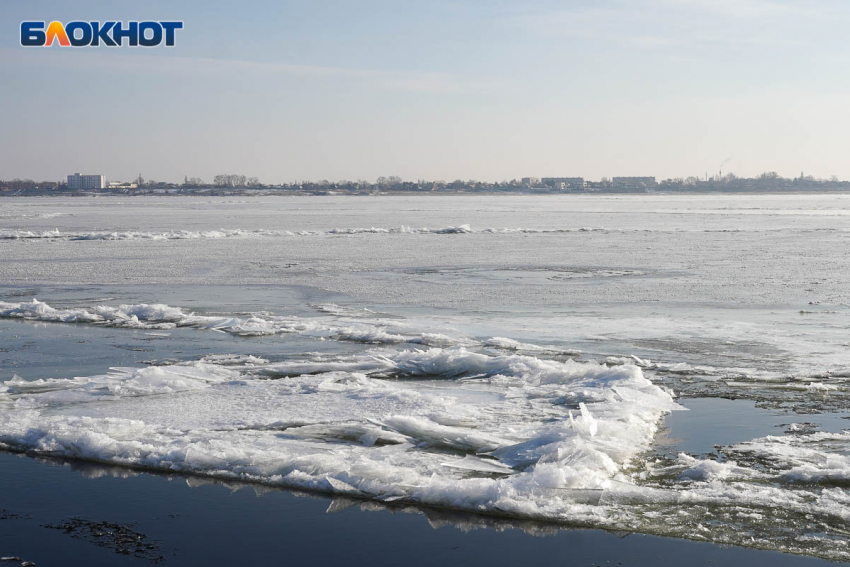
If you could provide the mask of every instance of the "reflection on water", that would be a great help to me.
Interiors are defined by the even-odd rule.
[[[91,463],[0,453],[0,507],[9,508],[9,521],[0,516],[0,549],[3,555],[15,555],[44,564],[66,564],[69,558],[88,567],[140,564],[138,559],[120,552],[120,546],[99,547],[90,539],[74,540],[60,530],[45,529],[42,524],[116,528],[118,535],[134,534],[153,544],[164,565],[268,565],[285,561],[287,565],[339,564],[373,566],[456,564],[506,566],[530,564],[628,565],[640,567],[674,564],[709,567],[724,563],[771,567],[828,565],[818,559],[642,535],[629,532],[580,529],[551,524],[341,497],[333,498],[317,494],[200,477],[157,473]]]
[[[682,452],[697,456],[715,453],[718,447],[729,446],[770,435],[780,436],[791,430],[809,433],[816,431],[837,433],[850,428],[850,414],[846,411],[799,415],[792,412],[759,408],[753,400],[741,399],[733,400],[721,398],[687,398],[679,401],[690,411],[684,412],[673,412],[666,417],[664,431],[655,439],[659,450],[673,455]]]
[[[93,480],[107,477],[124,479],[145,476],[163,479],[167,481],[183,481],[187,487],[194,489],[210,486],[221,486],[233,492],[245,490],[253,492],[259,498],[274,492],[329,502],[325,513],[332,514],[349,509],[355,509],[365,512],[384,512],[423,515],[431,528],[454,527],[464,532],[481,529],[489,529],[497,531],[518,530],[533,536],[552,536],[571,527],[554,523],[498,517],[490,515],[473,514],[468,512],[419,506],[408,503],[383,502],[346,496],[331,496],[318,492],[310,492],[260,484],[193,475],[171,474],[153,470],[142,470],[87,461],[52,458],[38,455],[26,457],[43,464],[65,467],[87,479]]]

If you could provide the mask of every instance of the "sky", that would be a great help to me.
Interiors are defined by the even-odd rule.
[[[409,180],[506,180],[528,176],[580,176],[593,180],[603,177],[655,175],[658,179],[731,172],[744,177],[774,170],[783,176],[850,177],[850,51],[846,39],[850,23],[850,3],[845,0],[666,0],[560,1],[445,0],[162,1],[126,2],[3,0],[0,4],[0,179],[58,180],[73,172],[104,174],[110,180],[150,179],[181,182],[186,175],[209,181],[218,173],[245,174],[268,184],[304,180],[369,180],[394,174]],[[21,20],[116,20],[183,20],[174,47],[20,47]]]

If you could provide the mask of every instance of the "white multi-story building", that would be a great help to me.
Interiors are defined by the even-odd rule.
[[[79,190],[92,189],[101,189],[106,188],[105,176],[101,175],[82,175],[76,172],[75,174],[67,176],[67,183],[68,189],[75,189]]]

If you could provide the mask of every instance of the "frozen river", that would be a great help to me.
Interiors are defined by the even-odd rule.
[[[846,432],[850,394],[850,195],[393,196],[379,197],[2,199],[0,212],[0,445],[11,451],[335,494],[388,504],[414,504],[503,518],[669,536],[850,560],[850,432]]]

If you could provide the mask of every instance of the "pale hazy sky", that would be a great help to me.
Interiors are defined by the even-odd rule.
[[[242,173],[269,183],[308,179],[373,179],[384,174],[407,178],[507,180],[524,176],[571,176],[654,175],[660,178],[715,173],[724,161],[724,171],[748,176],[772,169],[783,175],[850,176],[850,3],[846,0],[796,0],[445,1],[359,0],[144,2],[130,3],[3,0],[0,10],[0,178],[59,179],[72,172],[103,173],[115,181],[143,177],[177,182],[187,175],[210,181],[216,173]],[[25,48],[18,46],[21,20],[79,20],[184,20],[174,48]]]

